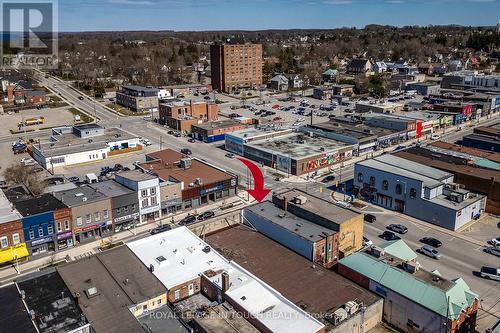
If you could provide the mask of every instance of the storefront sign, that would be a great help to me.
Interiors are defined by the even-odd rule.
[[[158,205],[154,205],[156,206],[145,207],[147,208],[142,208],[140,212],[142,213],[140,214],[147,214],[155,212],[160,210],[160,206]]]
[[[47,237],[39,239],[38,239],[31,242],[31,245],[32,247],[35,246],[50,242],[51,242],[53,241],[52,237]]]
[[[81,232],[84,232],[96,229],[98,228],[98,225],[92,225],[90,226],[86,226],[88,227],[81,228]]]
[[[100,224],[99,227],[102,227],[100,228],[108,226],[112,224],[112,222],[113,221],[109,220],[107,221],[106,221]]]
[[[210,193],[222,190],[224,188],[223,185],[218,185],[216,186],[211,188],[205,189],[200,190],[200,196],[203,196]]]
[[[137,212],[138,213],[131,214],[124,216],[119,217],[114,219],[115,223],[122,222],[127,220],[132,219],[139,217],[139,213]],[[175,199],[171,201],[178,201]]]
[[[72,232],[70,231],[68,232],[62,233],[57,235],[57,240],[61,240],[71,238],[72,236]]]

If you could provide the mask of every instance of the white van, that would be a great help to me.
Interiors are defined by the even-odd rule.
[[[493,280],[500,281],[500,269],[498,269],[496,268],[483,266],[482,268],[481,266],[480,276],[484,278]]]

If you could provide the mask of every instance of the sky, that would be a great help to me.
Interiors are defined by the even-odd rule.
[[[379,24],[399,26],[410,25],[436,25],[457,24],[467,26],[487,25],[492,26],[500,21],[500,0],[59,0],[59,31],[99,31],[164,30],[187,31],[218,30],[258,30],[271,29],[314,28],[363,27],[368,24]]]

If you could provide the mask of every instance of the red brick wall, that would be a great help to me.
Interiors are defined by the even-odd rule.
[[[339,263],[337,267],[338,273],[352,281],[365,288],[365,289],[369,289],[369,279],[366,277],[362,275]]]
[[[185,283],[172,288],[168,290],[167,297],[167,298],[170,303],[174,303],[189,297],[189,295],[188,288],[189,284],[193,284],[194,292],[194,294],[199,293],[200,289],[201,280],[199,277]],[[180,298],[176,300],[175,297],[175,293],[176,289],[180,291]]]
[[[20,220],[18,220],[14,221],[0,224],[0,237],[7,237],[9,245],[10,246],[14,245],[12,235],[16,233],[20,234],[19,235],[20,243],[24,242],[22,223]]]

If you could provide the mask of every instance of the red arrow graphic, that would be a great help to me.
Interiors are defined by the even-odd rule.
[[[242,158],[238,158],[241,162],[245,164],[252,174],[254,182],[254,189],[248,189],[247,191],[253,198],[259,202],[263,201],[268,194],[272,190],[264,188],[264,178],[262,173],[260,169],[257,165],[250,161]]]

